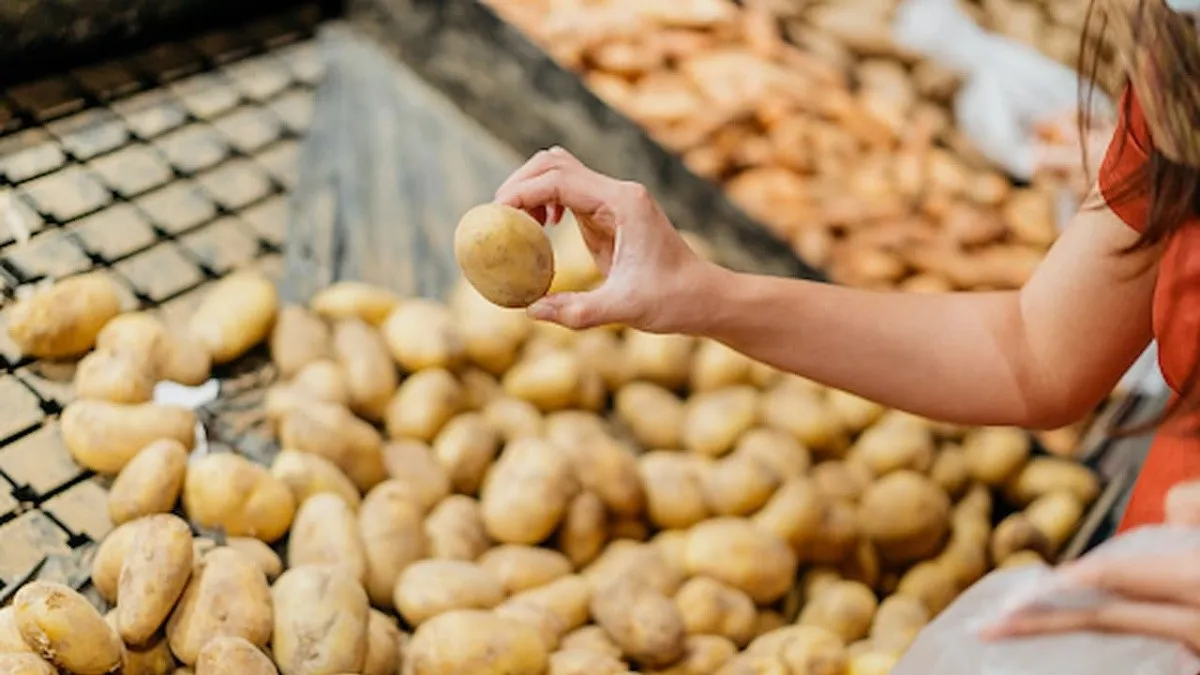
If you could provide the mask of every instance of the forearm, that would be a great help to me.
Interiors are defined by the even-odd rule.
[[[707,281],[705,312],[696,314],[694,332],[715,338],[756,359],[803,376],[915,414],[960,423],[1043,426],[1059,423],[1063,405],[1059,384],[1049,380],[1050,370],[1039,363],[1029,343],[1018,292],[937,294],[933,295],[872,292],[810,282],[716,271]]]

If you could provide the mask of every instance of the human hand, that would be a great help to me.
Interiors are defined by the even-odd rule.
[[[496,193],[496,201],[525,211],[541,222],[551,226],[559,221],[565,208],[575,213],[583,240],[605,279],[599,287],[588,292],[551,294],[535,303],[527,310],[535,318],[579,329],[618,322],[648,332],[687,332],[700,308],[707,281],[718,269],[695,254],[642,185],[605,176],[590,169],[560,147],[538,153],[506,180]]]
[[[1053,609],[1033,607],[1018,612],[986,630],[982,637],[993,640],[1081,631],[1143,635],[1177,641],[1200,655],[1200,550],[1176,554],[1082,560],[1062,566],[1057,573],[1065,584],[1074,588],[1104,591],[1114,599],[1086,609]],[[1168,524],[1200,528],[1200,482],[1181,484],[1169,492],[1166,501]]]

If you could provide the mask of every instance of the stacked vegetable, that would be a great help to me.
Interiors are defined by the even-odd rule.
[[[608,673],[865,675],[886,672],[925,623],[989,568],[1052,558],[1098,489],[1089,470],[1063,459],[1030,456],[1029,439],[1017,429],[957,429],[906,415],[771,369],[716,342],[609,327],[574,333],[493,305],[462,283],[445,305],[346,281],[317,294],[309,307],[281,306],[269,281],[240,272],[214,285],[182,336],[143,313],[117,314],[114,291],[101,276],[64,281],[25,300],[10,314],[10,334],[27,353],[65,358],[95,346],[78,367],[77,398],[62,414],[63,437],[80,465],[113,476],[109,512],[116,527],[95,553],[92,583],[114,609],[105,617],[66,586],[34,581],[0,615],[0,672],[141,673],[364,674]],[[232,452],[188,457],[196,418],[189,410],[150,402],[141,381],[198,381],[212,363],[229,363],[265,341],[281,378],[266,395],[263,411],[283,447],[268,468]],[[598,274],[576,237],[556,255],[554,289],[580,289],[594,283]],[[192,533],[222,530],[224,543]],[[102,369],[125,376],[91,379]],[[89,302],[62,302],[85,291]]]

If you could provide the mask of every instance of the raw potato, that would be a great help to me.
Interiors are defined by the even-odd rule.
[[[350,399],[348,376],[347,371],[338,363],[327,357],[309,362],[297,372],[290,384],[302,395],[322,401],[347,405]]]
[[[910,421],[891,421],[886,420],[864,431],[852,448],[853,457],[864,464],[876,476],[883,476],[896,470],[928,471],[934,460],[935,447],[933,435],[926,426]]]
[[[368,621],[368,647],[361,675],[397,675],[400,664],[400,652],[403,636],[394,618],[372,608]]]
[[[919,600],[932,615],[936,615],[952,602],[959,590],[947,570],[935,561],[923,561],[913,566],[901,578],[896,589],[896,593]]]
[[[527,350],[526,355],[504,374],[502,381],[503,390],[507,395],[530,402],[543,412],[552,412],[580,406],[587,376],[596,374],[586,368],[578,355],[566,348],[550,348],[539,353],[531,353]]]
[[[690,635],[686,638],[684,656],[678,663],[661,670],[649,671],[657,675],[712,675],[737,654],[737,647],[727,638],[714,635]]]
[[[104,325],[121,312],[121,302],[113,281],[102,273],[89,273],[61,280],[34,292],[31,296],[17,302],[8,313],[7,320],[8,335],[24,355],[44,359],[63,359],[79,355],[91,349]]]
[[[370,608],[367,594],[356,580],[346,575],[343,567],[311,565],[291,568],[282,575],[270,591],[276,611],[271,644],[275,662],[282,675],[330,675],[361,672],[367,658]]]
[[[1084,514],[1084,506],[1073,494],[1066,492],[1054,492],[1038,497],[1025,510],[1025,514],[1031,524],[1048,539],[1050,553],[1057,553],[1076,530]]]
[[[577,629],[589,620],[589,606],[592,596],[591,588],[585,579],[576,575],[568,575],[542,586],[512,596],[508,602],[534,605],[547,609],[560,619],[565,631],[569,631]]]
[[[751,386],[742,385],[696,394],[688,401],[681,439],[684,447],[693,452],[715,457],[723,455],[731,450],[741,435],[756,425],[758,418],[759,392]]]
[[[695,353],[690,375],[690,389],[697,392],[710,391],[730,386],[750,383],[753,360],[719,341],[711,340],[700,340]]]
[[[279,439],[281,447],[322,456],[337,465],[361,491],[366,491],[386,478],[382,455],[382,440],[374,427],[352,414],[348,409],[336,404],[307,401],[288,412],[280,422]]]
[[[398,377],[386,344],[377,329],[358,319],[346,319],[336,323],[333,328],[332,347],[336,360],[345,373],[348,386],[349,406],[353,412],[372,422],[379,422],[384,419],[387,407],[398,386]]]
[[[475,610],[460,610],[445,613],[419,626],[407,648],[404,669],[406,675],[508,675],[518,673],[545,673],[548,665],[548,656],[543,641],[535,629],[521,622],[497,616],[493,613]]]
[[[414,502],[408,489],[401,482],[385,481],[368,492],[358,516],[358,534],[365,551],[366,575],[366,589],[373,605],[392,610],[393,593],[398,577],[407,566],[425,557],[429,548],[422,519],[423,515],[420,505]]]
[[[526,437],[510,442],[494,466],[483,487],[480,500],[482,516],[488,534],[497,541],[515,544],[537,544],[548,538],[558,526],[566,512],[575,484],[568,460],[559,449],[542,440]]]
[[[643,483],[639,474],[636,456],[630,448],[604,433],[574,442],[556,440],[551,430],[546,436],[557,446],[556,450],[567,455],[581,485],[601,499],[608,511],[617,516],[634,517],[641,515],[646,501]]]
[[[557,649],[560,641],[567,630],[561,618],[548,608],[530,603],[518,601],[508,601],[497,606],[494,610],[496,615],[523,623],[536,629],[548,652]]]
[[[74,384],[76,398],[105,400],[117,403],[144,403],[152,399],[157,373],[153,363],[142,354],[104,350],[96,350],[83,357],[77,365]]]
[[[5,653],[0,653],[0,673],[7,675],[56,675],[56,670],[47,662],[35,654]]]
[[[363,541],[359,535],[358,522],[355,512],[340,498],[327,492],[310,497],[297,510],[288,541],[287,558],[290,567],[310,565],[342,567],[345,574],[361,583],[365,580],[367,571],[367,559]]]
[[[837,636],[817,626],[794,625],[778,629],[755,639],[743,654],[750,657],[768,656],[777,658],[790,670],[784,671],[791,673],[806,673],[812,675],[839,675],[845,671],[847,658],[844,647]]]
[[[616,657],[606,654],[584,649],[560,649],[549,656],[549,664],[548,675],[625,675],[628,671],[626,665]]]
[[[861,532],[858,515],[854,506],[844,501],[833,501],[825,504],[822,510],[819,528],[802,552],[808,561],[819,564],[837,564],[845,560],[851,554],[858,543]]]
[[[412,494],[416,502],[422,510],[427,512],[432,509],[451,493],[449,479],[445,471],[432,455],[431,449],[419,441],[401,440],[389,442],[383,449],[383,460],[390,481],[402,483]]]
[[[229,536],[248,536],[258,538],[269,543],[280,539],[290,529],[296,509],[295,499],[286,484],[273,476],[264,468],[239,455],[228,453],[216,453],[202,456],[190,465],[184,482],[183,505],[190,519],[203,527],[220,528]]]
[[[418,626],[424,622],[448,611],[466,609],[491,609],[503,602],[505,595],[501,582],[493,575],[474,563],[456,560],[423,560],[408,566],[401,574],[395,587],[394,598],[395,605],[401,615],[409,625]]]
[[[875,544],[884,558],[892,562],[901,563],[923,559],[934,553],[942,543],[949,527],[950,503],[945,493],[926,476],[903,469],[885,476],[869,486],[859,506],[860,520],[864,532]]]
[[[881,648],[902,652],[907,649],[916,638],[917,634],[930,622],[931,614],[920,600],[902,595],[892,595],[885,599],[879,606],[874,616],[870,630],[870,636],[873,643]]]
[[[116,526],[99,544],[92,562],[91,575],[92,583],[101,597],[111,605],[117,601],[119,589],[119,579],[126,555],[137,531],[143,523],[143,519],[138,519]]]
[[[677,390],[688,382],[696,341],[694,337],[671,334],[656,334],[628,329],[625,333],[625,357],[631,371],[631,379],[645,380],[659,385],[669,390]]]
[[[815,625],[829,630],[847,644],[863,638],[870,629],[878,604],[874,591],[864,584],[853,581],[837,581],[821,591],[808,601],[800,615],[798,622],[802,625]]]
[[[1044,558],[1049,557],[1052,551],[1051,543],[1046,534],[1034,525],[1025,513],[1018,512],[1011,515],[1000,522],[993,532],[990,549],[992,560],[1001,565],[1012,554],[1025,550],[1035,551]]]
[[[1016,474],[1025,465],[1030,453],[1030,443],[1027,434],[1021,430],[1010,428],[982,428],[970,432],[964,440],[964,448],[969,472],[974,480],[988,486],[994,487],[1002,485]]]
[[[119,596],[121,600],[116,609],[116,618],[119,632],[126,645],[145,645],[165,622],[184,591],[193,569],[193,540],[190,526],[177,516],[166,514],[154,514],[144,519],[131,542],[123,562],[119,580]]]
[[[758,529],[749,520],[725,517],[705,521],[693,527],[688,539],[686,558],[689,573],[710,576],[745,592],[757,603],[766,604],[776,601],[787,593],[795,577],[798,564],[796,556],[786,543],[774,536]]]
[[[164,379],[190,386],[198,386],[209,378],[211,371],[211,359],[207,351],[193,338],[170,331],[160,320],[144,312],[130,312],[119,315],[108,322],[96,337],[96,350],[124,356],[129,355],[140,356],[149,375],[154,379]]]
[[[618,418],[628,427],[635,438],[649,450],[681,448],[681,433],[684,424],[685,404],[671,392],[657,385],[647,382],[630,382],[617,391],[614,400],[614,409]]]
[[[400,302],[399,297],[387,290],[380,287],[355,281],[340,281],[316,293],[310,303],[312,310],[329,320],[356,318],[375,326],[381,325]]]
[[[331,334],[329,328],[321,318],[303,307],[295,305],[286,305],[279,309],[277,320],[271,330],[269,341],[269,346],[272,360],[278,369],[281,377],[287,379],[294,377],[303,367],[316,360],[326,358],[331,354]]]
[[[17,627],[13,606],[0,608],[0,654],[23,653],[34,654],[33,648],[24,641]]]
[[[594,625],[587,625],[574,630],[563,637],[560,643],[560,651],[578,651],[595,653],[618,659],[622,656],[621,650],[601,627]]]
[[[117,525],[151,514],[171,512],[178,500],[183,486],[188,460],[188,451],[180,442],[170,439],[161,439],[150,444],[129,461],[112,484],[108,499],[108,512],[110,520]]]
[[[500,581],[508,595],[543,586],[572,572],[573,566],[563,553],[549,549],[530,546],[506,544],[492,549],[482,555],[477,562],[479,566],[490,573]]]
[[[272,463],[270,473],[289,488],[298,507],[317,494],[328,493],[339,497],[355,510],[360,506],[361,498],[355,485],[335,464],[318,455],[285,449],[278,453]]]
[[[715,514],[726,516],[744,516],[756,512],[767,503],[779,485],[780,479],[770,467],[747,455],[728,455],[702,470],[704,499]]]
[[[1025,466],[1005,487],[1005,495],[1018,506],[1027,506],[1039,497],[1054,492],[1062,491],[1070,494],[1083,504],[1091,504],[1099,494],[1099,481],[1095,474],[1085,466],[1068,460],[1050,457],[1038,457],[1029,461]]]
[[[123,646],[119,637],[87,599],[72,589],[61,584],[39,580],[22,587],[14,596],[12,606],[16,625],[24,641],[45,660],[62,669],[78,675],[104,675],[119,667],[122,660]]]
[[[464,279],[460,279],[452,291],[450,303],[468,359],[490,374],[500,376],[519,359],[521,349],[532,332],[533,324],[524,312],[500,308],[490,302]]]
[[[641,456],[637,462],[645,489],[648,517],[653,524],[661,528],[687,528],[708,517],[710,513],[702,477],[701,465],[696,457],[672,451],[651,451]]]
[[[253,273],[236,272],[215,283],[189,321],[189,334],[210,353],[213,364],[224,364],[233,361],[267,338],[276,317],[278,298],[274,285],[263,277]]]
[[[522,436],[540,436],[542,431],[542,417],[540,411],[532,404],[522,399],[503,395],[486,403],[482,411],[486,420],[497,432],[506,443]]]
[[[454,244],[455,257],[464,276],[481,295],[497,305],[508,308],[525,308],[546,294],[554,276],[554,251],[541,226],[525,212],[505,205],[492,203],[476,206],[464,214],[455,231]]]
[[[408,438],[428,442],[432,441],[445,424],[464,407],[464,394],[461,384],[447,369],[431,368],[412,374],[397,390],[386,410],[386,427],[388,435],[393,438]]]
[[[789,480],[781,486],[759,512],[752,517],[756,526],[789,544],[794,551],[804,551],[806,546],[816,538],[821,528],[824,514],[823,497],[812,480],[803,476]]]
[[[680,610],[688,634],[717,635],[728,639],[738,646],[745,646],[754,637],[758,615],[754,601],[742,591],[710,578],[697,576],[684,583],[675,596],[675,601]]]
[[[828,413],[823,402],[817,394],[798,386],[788,384],[786,379],[762,394],[759,413],[765,426],[787,433],[809,449],[822,455],[835,458],[840,456],[845,442],[845,431],[838,420]]]
[[[492,544],[485,527],[479,501],[462,495],[452,495],[439,503],[426,519],[425,530],[431,558],[438,559],[473,561],[482,555]]]
[[[604,503],[591,491],[583,490],[571,500],[556,537],[555,546],[565,554],[577,569],[596,559],[609,537],[609,525]]]
[[[226,547],[246,556],[260,568],[269,581],[273,581],[283,572],[283,563],[277,554],[265,543],[259,539],[246,537],[231,537],[226,540]]]
[[[448,308],[439,303],[424,299],[409,299],[400,303],[381,326],[383,337],[394,360],[406,372],[414,373],[421,370],[433,368],[451,369],[459,365],[465,355],[461,337],[457,332],[452,316]]]
[[[242,638],[234,636],[217,636],[207,642],[199,652],[194,669],[196,675],[223,675],[235,673],[239,675],[276,675],[278,671],[264,652],[258,647]]]
[[[778,430],[763,427],[749,430],[741,436],[734,450],[734,454],[753,458],[771,469],[780,481],[788,481],[805,475],[811,467],[812,461],[810,452],[792,436]]]
[[[271,638],[274,608],[266,578],[260,568],[247,556],[230,548],[217,548],[205,555],[195,567],[190,580],[167,623],[166,631],[172,652],[184,664],[191,665],[195,663],[201,648],[211,639],[221,635],[241,637],[262,648]]]
[[[626,656],[644,666],[652,668],[668,666],[682,658],[685,651],[686,627],[679,609],[672,600],[636,577],[627,577],[599,587],[592,597],[591,612],[597,623],[610,635]]]
[[[94,400],[76,400],[66,406],[61,416],[60,428],[63,439],[72,456],[81,466],[105,475],[116,475],[142,450],[155,441],[162,439],[173,439],[189,450],[194,446],[196,418],[192,411],[182,407],[149,403],[126,405]]]
[[[436,459],[445,469],[450,479],[452,488],[455,492],[472,495],[478,493],[486,472],[490,467],[500,448],[500,437],[479,413],[463,413],[453,418],[443,427],[434,440],[432,448]]]
[[[686,579],[685,569],[679,567],[663,553],[664,547],[654,544],[619,540],[608,547],[601,556],[584,570],[583,574],[593,589],[599,589],[624,578],[635,577],[642,583],[667,596],[674,596]]]

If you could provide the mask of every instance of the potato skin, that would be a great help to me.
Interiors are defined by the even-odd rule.
[[[452,487],[456,492],[471,495],[477,494],[485,476],[500,448],[500,437],[479,413],[470,412],[458,415],[444,425],[434,440],[432,447],[436,459],[446,470],[450,478]]]
[[[465,357],[465,349],[450,312],[445,305],[431,300],[415,298],[402,301],[388,317],[380,329],[393,359],[405,371],[410,373],[433,368],[451,369],[460,365]]]
[[[425,531],[429,548],[429,554],[431,558],[473,561],[485,552],[492,544],[485,527],[479,504],[475,499],[461,495],[452,495],[441,502],[427,517],[425,523]]]
[[[653,668],[668,666],[682,658],[685,650],[686,628],[683,618],[675,602],[635,577],[625,577],[598,588],[592,597],[590,609],[596,621],[613,639],[626,655],[641,665]]]
[[[428,446],[421,442],[412,440],[401,440],[388,442],[383,449],[383,460],[389,481],[401,482],[413,495],[423,512],[428,512],[438,505],[450,495],[450,479],[444,468],[437,462]]]
[[[283,572],[283,563],[273,549],[261,540],[250,537],[229,537],[226,541],[226,547],[243,555],[254,562],[263,572],[269,581],[278,577]]]
[[[398,296],[384,288],[356,281],[339,281],[323,289],[314,295],[310,302],[310,306],[313,311],[329,320],[356,318],[375,326],[381,325],[401,300]]]
[[[117,526],[99,544],[92,562],[91,577],[93,585],[101,597],[111,605],[117,602],[119,590],[119,580],[124,562],[126,556],[139,528],[144,523],[144,519],[137,519]]]
[[[696,456],[672,451],[659,450],[646,453],[638,459],[638,466],[646,496],[647,510],[650,521],[661,528],[686,528],[710,516],[703,486],[700,461]]]
[[[505,675],[515,673],[545,673],[547,666],[547,653],[543,642],[534,628],[520,622],[499,617],[490,612],[475,610],[459,610],[445,613],[421,625],[414,634],[407,648],[404,668],[406,675]]]
[[[402,483],[386,481],[376,487],[368,494],[358,515],[358,532],[364,547],[366,567],[366,589],[374,606],[392,609],[394,588],[401,573],[407,566],[425,557],[429,548],[420,507],[413,500],[409,491]]]
[[[262,648],[271,639],[274,611],[270,589],[263,571],[247,556],[229,548],[217,548],[206,554],[195,567],[183,594],[167,622],[166,633],[173,653],[184,664],[195,665],[200,651],[209,640],[220,635],[240,637]]]
[[[263,467],[233,453],[216,453],[201,457],[189,467],[184,484],[183,502],[185,510],[192,520],[204,527],[221,527],[229,536],[252,536],[272,543],[287,533],[295,514],[295,499],[286,485],[273,476]]]
[[[110,520],[118,525],[140,517],[158,513],[168,513],[173,509],[180,496],[187,468],[188,452],[180,442],[170,439],[161,439],[150,444],[129,461],[114,481],[109,493],[108,508]]]
[[[684,583],[675,596],[675,602],[679,608],[688,633],[723,636],[739,646],[744,646],[754,637],[758,614],[754,601],[743,592],[719,581],[705,577],[695,577]]]
[[[77,365],[74,384],[76,398],[105,400],[117,403],[143,403],[151,400],[157,377],[157,373],[153,363],[144,355],[104,350],[96,350],[83,357]]]
[[[383,421],[387,406],[398,386],[398,377],[386,344],[377,329],[358,319],[345,319],[335,324],[333,330],[333,350],[337,361],[345,372],[349,391],[349,408],[363,418],[375,422]]]
[[[195,665],[195,675],[224,675],[228,673],[236,673],[240,675],[277,675],[278,672],[272,662],[260,648],[242,638],[234,636],[217,636],[207,642],[200,650]]]
[[[472,208],[463,215],[455,231],[454,242],[455,257],[467,281],[484,297],[496,305],[507,308],[525,308],[548,292],[554,276],[554,252],[549,239],[535,220],[523,211],[502,204],[484,204]]]
[[[567,575],[574,571],[571,562],[560,552],[545,548],[519,545],[501,545],[486,552],[477,560],[480,566],[494,575],[503,585],[506,593],[510,595],[541,586]]]
[[[537,544],[549,537],[562,520],[573,492],[574,480],[568,460],[555,447],[540,439],[525,437],[509,443],[483,486],[480,503],[484,523],[489,535],[497,541],[516,544]]]
[[[321,318],[303,307],[289,304],[280,308],[275,322],[270,332],[269,343],[271,358],[283,379],[289,379],[295,376],[303,367],[316,360],[328,357],[331,352],[331,333],[329,328]]]
[[[75,461],[84,467],[105,475],[116,475],[143,449],[155,441],[162,439],[173,439],[189,451],[194,445],[196,418],[194,412],[182,407],[149,403],[127,405],[95,400],[76,400],[67,405],[61,416],[60,428],[64,442]]]
[[[271,640],[275,661],[283,675],[331,675],[348,672],[360,672],[366,660],[368,645],[369,601],[366,593],[357,581],[344,574],[343,567],[310,565],[288,569],[271,588],[276,610],[273,636]]]
[[[417,626],[438,615],[454,609],[490,609],[504,601],[504,590],[499,579],[472,562],[453,560],[423,560],[411,564],[401,572],[394,591],[394,603],[400,614],[409,625]]]
[[[368,626],[368,647],[361,675],[395,675],[399,672],[401,643],[403,636],[394,618],[372,608],[369,613]]]
[[[902,470],[887,475],[870,485],[864,493],[859,506],[859,518],[865,533],[875,544],[884,558],[895,563],[905,563],[923,559],[934,553],[943,542],[949,525],[950,503],[948,496],[930,479],[914,471]]]
[[[692,528],[686,550],[686,563],[690,574],[701,574],[715,578],[743,591],[760,604],[774,602],[787,593],[796,574],[798,564],[796,555],[787,544],[780,539],[757,528],[748,520],[724,517],[705,521]]]
[[[214,285],[194,313],[188,325],[189,334],[206,349],[215,365],[228,363],[240,357],[268,337],[277,314],[278,296],[274,285],[261,275],[247,272],[238,272],[225,277]]]
[[[347,475],[359,490],[365,492],[386,478],[382,455],[382,440],[373,426],[357,417],[342,405],[309,400],[299,403],[285,414],[279,424],[280,447],[318,455],[332,462]]]
[[[431,442],[450,419],[465,407],[464,388],[450,371],[440,368],[431,368],[413,374],[400,385],[387,407],[385,424],[388,436],[394,438],[403,438]]]
[[[79,355],[90,350],[103,326],[120,312],[120,299],[113,281],[101,273],[89,273],[61,280],[35,292],[29,297],[17,302],[8,313],[8,334],[24,355],[45,359],[61,359]]]
[[[335,464],[318,455],[285,449],[278,453],[272,463],[270,473],[288,487],[292,493],[298,507],[314,495],[324,493],[334,494],[355,510],[359,507],[361,500],[357,487]]]
[[[121,664],[124,649],[120,639],[96,609],[81,595],[69,587],[54,582],[34,581],[18,590],[13,600],[14,619],[22,638],[43,658],[61,669],[80,675],[102,675],[115,671]]]
[[[143,645],[150,640],[167,619],[187,584],[193,569],[193,539],[190,527],[185,521],[171,514],[157,514],[146,517],[134,536],[122,566],[119,581],[119,596],[122,600],[116,607],[116,618],[120,635],[124,642],[131,645]]]
[[[357,516],[342,499],[329,493],[322,493],[313,496],[301,505],[297,511],[288,541],[287,557],[290,566],[318,565],[343,567],[345,573],[362,583],[366,577],[367,563],[365,548],[359,534]]]
[[[583,490],[572,499],[555,538],[556,548],[562,551],[577,569],[593,561],[600,553],[609,537],[608,514],[602,501],[592,492]]]

